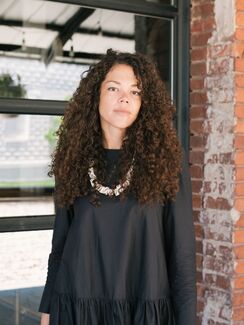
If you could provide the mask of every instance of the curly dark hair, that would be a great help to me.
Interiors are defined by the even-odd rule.
[[[126,135],[122,142],[120,158],[118,164],[118,182],[122,185],[134,156],[134,166],[130,184],[120,195],[120,199],[124,200],[128,195],[132,195],[142,204],[156,202],[164,204],[166,200],[170,198],[174,199],[179,188],[179,174],[181,167],[182,151],[173,122],[175,108],[153,61],[144,54],[120,52],[109,49],[99,62],[89,68],[67,106],[60,126],[57,132],[58,142],[52,156],[52,160],[48,176],[55,176],[56,186],[55,196],[57,205],[62,206],[68,206],[72,205],[76,197],[89,195],[91,203],[96,206],[100,205],[99,195],[89,184],[88,168],[93,165],[99,183],[106,183],[106,163],[99,112],[100,87],[107,74],[115,64],[125,64],[132,67],[141,91],[141,106],[137,117],[133,124],[126,129]]]

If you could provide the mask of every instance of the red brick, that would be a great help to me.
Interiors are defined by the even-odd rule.
[[[202,269],[200,266],[198,269],[197,267],[196,276],[197,283],[201,283],[203,279],[203,275],[201,269]],[[202,254],[198,254],[200,256],[204,256]]]
[[[198,253],[202,254],[203,252],[203,247],[202,240],[196,239],[196,253]]]
[[[235,321],[236,319],[237,323],[234,323],[232,322],[233,325],[241,325],[243,324],[244,316],[244,310],[243,306],[239,308],[233,308],[232,320]],[[244,293],[242,293],[243,298],[244,297]],[[234,295],[235,297],[235,294]]]
[[[242,211],[243,213],[244,209],[244,202],[243,198],[237,198],[236,197],[234,206],[238,211]]]
[[[240,103],[240,102],[244,102],[244,89],[242,88],[237,88],[236,91],[236,101]]]
[[[204,87],[204,79],[202,78],[191,78],[190,83],[190,89],[192,90],[196,90],[203,89]]]
[[[200,211],[195,209],[193,209],[193,216],[194,222],[200,222]]]
[[[208,16],[207,18],[202,21],[203,25],[203,31],[206,31],[204,32],[208,31],[213,30],[215,26],[215,18],[212,16]]]
[[[207,241],[205,246],[204,248],[204,252],[202,252],[206,255],[205,256],[207,255],[214,256],[216,255],[216,246],[212,243]]]
[[[239,276],[241,277],[235,277],[233,283],[234,288],[237,289],[244,289],[244,276]]]
[[[244,230],[235,230],[233,236],[235,244],[236,243],[241,244],[239,243],[244,243]]]
[[[193,7],[192,10],[191,14],[192,18],[194,18],[198,17],[202,19],[205,19],[203,18],[208,17],[214,14],[214,8],[213,3],[202,3],[198,5]]]
[[[199,224],[195,224],[195,236],[198,238],[203,238],[203,230],[201,225]]]
[[[196,165],[192,165],[190,168],[191,173],[191,177],[193,178],[197,178],[202,179],[203,175],[203,167],[201,166]]]
[[[244,87],[244,75],[240,74],[242,75],[236,75],[235,78],[235,83],[237,87]]]
[[[195,193],[200,193],[202,186],[202,181],[198,180],[192,180],[191,185],[192,183],[192,192]]]
[[[244,118],[244,105],[241,105],[239,104],[235,106],[235,115],[240,118]]]
[[[232,247],[227,246],[223,245],[220,245],[218,249],[219,250],[219,254],[223,257],[227,259],[228,257],[228,260],[232,260],[233,258],[233,251]]]
[[[213,154],[207,159],[207,163],[212,163],[229,164],[233,164],[234,162],[232,156],[232,152],[228,153],[225,153]]]
[[[243,227],[244,229],[244,214],[241,214],[238,220],[236,221],[235,226],[236,227]]]
[[[200,301],[200,299],[198,299],[197,304],[197,312],[201,312],[204,308],[204,301]]]
[[[197,106],[201,105],[206,104],[207,100],[207,96],[205,92],[194,92],[190,94],[191,105],[197,105]]]
[[[234,247],[234,252],[236,259],[244,259],[244,245],[239,245]],[[243,240],[244,242],[244,237]],[[242,234],[243,236],[243,233]]]
[[[230,285],[230,278],[225,276],[215,275],[214,273],[214,275],[210,273],[206,273],[204,279],[205,280],[204,283],[205,284],[212,286],[214,286],[223,289],[229,289]]]
[[[199,33],[213,30],[215,25],[215,20],[213,16],[207,16],[206,18],[200,17],[202,18],[198,19],[191,20],[191,33]]]
[[[204,160],[204,152],[200,151],[195,151],[193,149],[190,153],[190,162],[193,164],[203,164]]]
[[[202,254],[196,254],[196,264],[197,268],[200,268],[198,269],[202,268],[203,257]]]
[[[239,196],[244,195],[244,183],[237,183],[235,189],[235,194]]]
[[[191,51],[191,62],[197,61],[201,61],[206,60],[207,54],[207,48],[205,47],[201,48],[193,48]]]
[[[198,35],[194,34],[193,34],[191,38],[191,47],[200,46],[198,47],[203,46],[208,44],[208,40],[211,38],[212,34],[211,32],[203,32],[205,33],[197,34]]]
[[[244,119],[237,119],[237,120],[234,131],[236,132],[234,133],[244,133]]]
[[[244,152],[236,152],[235,161],[237,166],[238,165],[244,165]]]
[[[244,27],[244,12],[239,12],[241,11],[237,12],[236,17],[236,22],[237,26],[242,27]]]
[[[201,19],[197,19],[195,20],[191,20],[191,33],[198,32],[202,32],[203,30],[203,24]]]
[[[204,181],[203,189],[204,193],[209,193],[212,191],[211,184],[213,184],[209,181]]]
[[[244,135],[236,135],[234,142],[234,145],[236,149],[244,149]]]
[[[239,40],[243,41],[244,39],[244,29],[238,28],[236,30],[235,36],[237,40]]]
[[[204,121],[202,120],[191,120],[190,123],[190,132],[194,134],[203,134],[204,128]]]
[[[206,288],[204,287],[203,286],[201,283],[197,283],[197,295],[200,297],[204,297],[205,295]]]
[[[202,198],[200,194],[193,194],[192,197],[192,202],[193,208],[200,209],[202,206]]]
[[[231,206],[227,199],[223,198],[220,197],[216,199],[211,197],[212,196],[208,196],[206,200],[205,205],[206,208],[222,210],[230,210],[231,208]]]
[[[232,55],[237,58],[242,58],[244,55],[244,44],[243,42],[241,43],[236,43],[233,45],[233,49],[232,53],[233,51]]]
[[[244,72],[244,58],[237,58],[235,64],[235,70],[240,72]]]
[[[224,258],[220,258],[213,256],[205,256],[203,263],[204,265],[205,270],[210,270],[215,272],[213,273],[220,273],[228,275],[232,274],[232,261],[226,261],[226,259]]]
[[[202,106],[193,106],[192,108],[191,106],[190,113],[190,119],[201,118],[205,118],[206,116],[206,107]],[[244,112],[243,110],[243,114],[244,116]],[[244,111],[244,108],[243,109]]]
[[[191,148],[204,148],[206,144],[206,141],[204,137],[200,135],[195,135],[190,137],[190,144]]]
[[[239,10],[244,10],[244,4],[243,0],[236,0],[236,9]]]
[[[243,305],[244,303],[244,293],[243,291],[239,292],[234,291],[233,296],[233,305],[236,306]]]
[[[190,70],[191,76],[205,76],[206,74],[206,63],[204,62],[197,62],[199,63],[195,63],[191,64],[191,72]]]

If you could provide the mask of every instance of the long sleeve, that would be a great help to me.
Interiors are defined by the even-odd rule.
[[[71,221],[72,215],[72,210],[64,208],[55,208],[55,215],[56,215],[54,223],[52,242],[52,249],[49,255],[48,264],[48,270],[47,275],[46,282],[43,293],[39,308],[39,312],[48,313],[50,312],[50,305],[53,289],[61,258],[65,242]]]
[[[182,169],[180,176],[180,187],[175,201],[172,200],[168,202],[165,209],[164,220],[166,255],[170,288],[173,307],[176,325],[196,325],[196,272],[195,249],[195,236],[192,211],[192,197],[190,175],[185,152],[183,152]]]

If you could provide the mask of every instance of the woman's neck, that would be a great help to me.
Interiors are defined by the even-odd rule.
[[[125,130],[109,127],[111,128],[102,128],[103,142],[103,147],[107,149],[121,149],[123,140],[125,136]]]
[[[121,140],[117,140],[116,138],[116,140],[112,139],[108,140],[104,139],[103,141],[103,145],[105,149],[120,149],[122,145],[122,141]]]

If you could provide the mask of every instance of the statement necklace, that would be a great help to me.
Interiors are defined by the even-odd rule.
[[[99,192],[106,195],[113,196],[117,196],[124,191],[124,189],[128,187],[130,183],[132,173],[133,169],[133,163],[134,159],[133,158],[132,164],[126,175],[126,179],[121,186],[119,183],[114,189],[112,189],[107,186],[103,186],[103,185],[97,182],[97,178],[95,174],[93,166],[88,169],[89,179],[90,177],[90,182],[93,188],[94,188]]]

